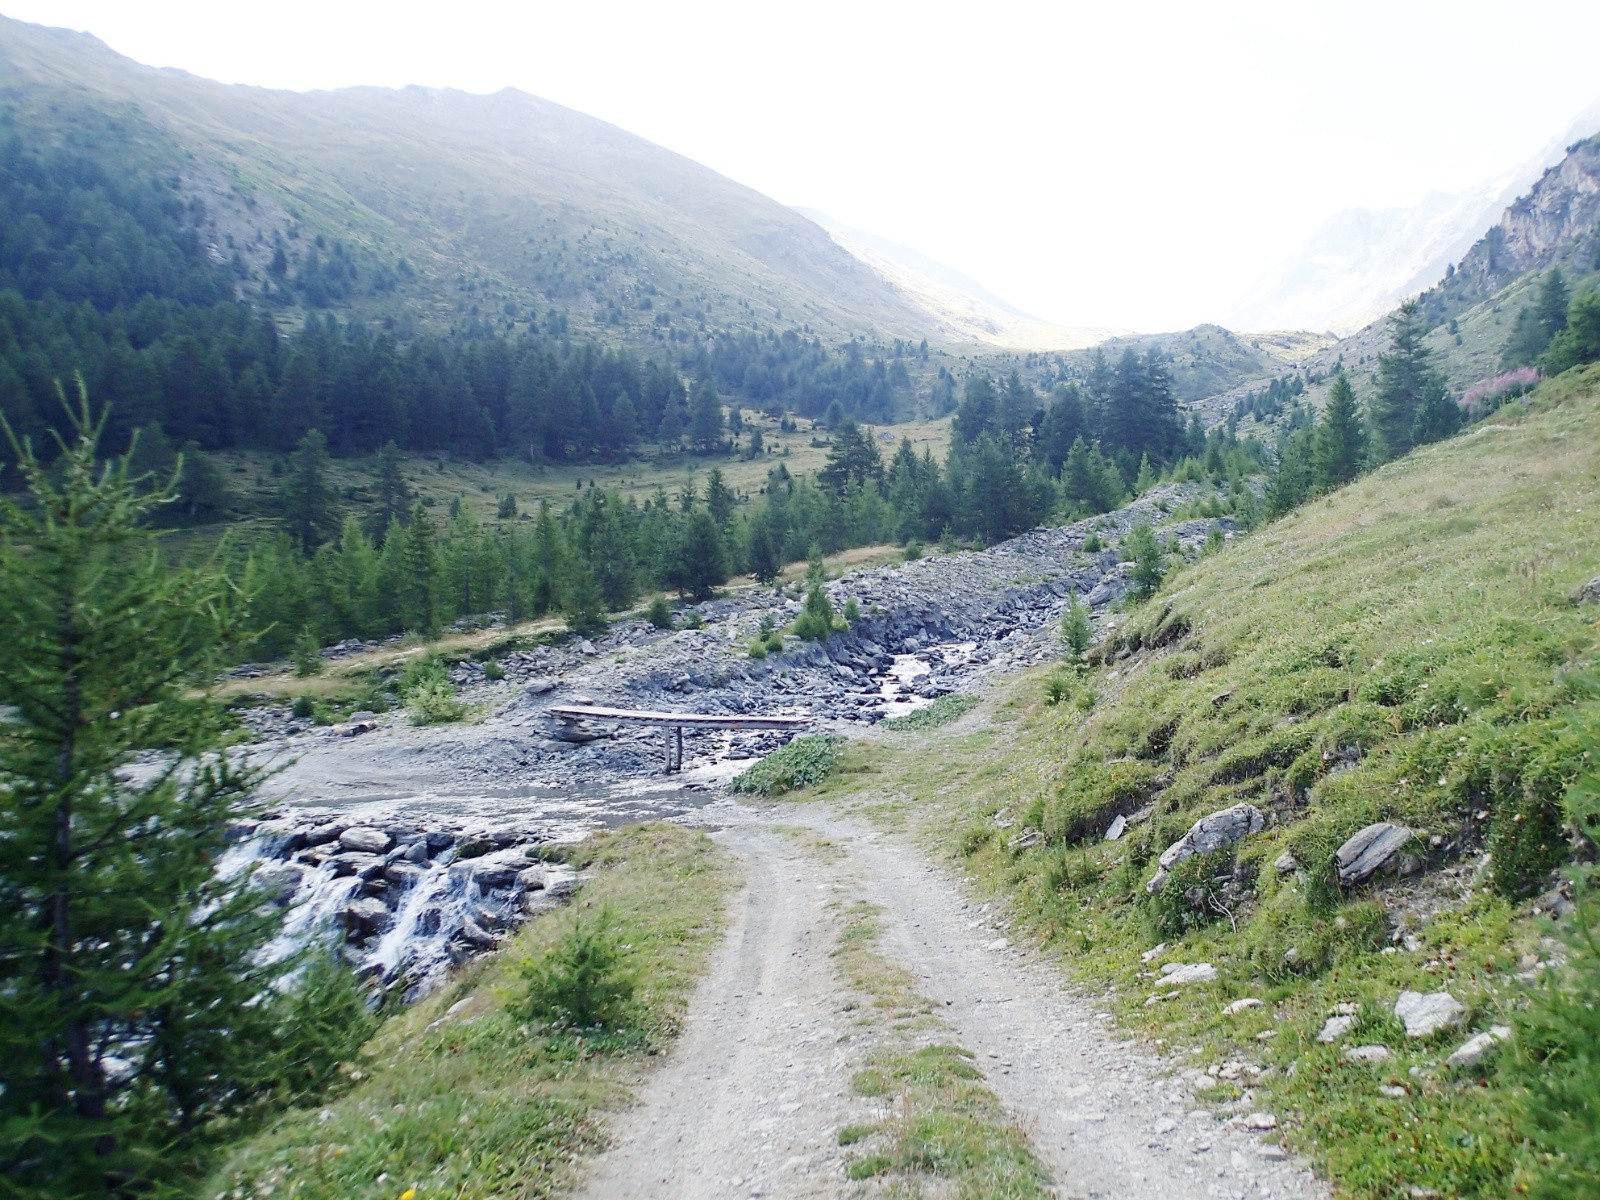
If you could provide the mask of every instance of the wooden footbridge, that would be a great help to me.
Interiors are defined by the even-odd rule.
[[[685,727],[701,729],[776,730],[792,730],[809,724],[813,718],[801,716],[757,716],[681,713],[619,709],[592,705],[564,705],[549,707],[549,714],[570,724],[583,720],[601,720],[662,726],[665,734],[665,768],[668,773],[681,771],[683,760],[683,731]]]

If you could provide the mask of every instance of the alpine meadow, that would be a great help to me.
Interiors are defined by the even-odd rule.
[[[1445,121],[1416,120],[1420,61],[1489,76],[1533,34],[1469,5],[1366,14],[1319,5],[1264,21],[1242,0],[1209,13],[967,14],[961,35],[932,11],[526,10],[496,4],[210,16],[59,1],[62,29],[0,15],[0,1190],[16,1200],[697,1200],[701,1198],[1433,1200],[1600,1196],[1600,114],[1565,72],[1533,71],[1502,96],[1426,94]],[[1594,15],[1560,0],[1579,45]]]

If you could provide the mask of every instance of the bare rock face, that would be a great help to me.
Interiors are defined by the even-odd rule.
[[[1409,829],[1386,822],[1379,822],[1365,827],[1345,842],[1336,853],[1335,861],[1339,882],[1344,887],[1358,886],[1379,872],[1396,864],[1398,856],[1414,835]]]
[[[1171,871],[1177,864],[1194,855],[1213,853],[1266,828],[1266,817],[1254,805],[1242,803],[1208,815],[1195,823],[1185,835],[1167,848],[1160,857],[1158,871],[1146,885],[1147,893],[1154,894],[1163,887]]]
[[[1394,1006],[1394,1014],[1405,1026],[1407,1036],[1413,1038],[1426,1038],[1442,1030],[1459,1026],[1467,1016],[1468,1009],[1448,992],[1422,993],[1403,991]]]

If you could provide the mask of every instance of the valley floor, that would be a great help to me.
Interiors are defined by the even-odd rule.
[[[1089,1198],[1314,1197],[1326,1194],[1309,1172],[1240,1123],[1221,1123],[1190,1091],[1214,1081],[1188,1076],[1138,1042],[1119,1040],[1093,998],[1075,991],[1062,971],[1005,937],[1003,917],[965,896],[959,883],[906,841],[820,804],[752,807],[725,801],[702,810],[698,819],[721,827],[714,837],[744,865],[745,885],[731,901],[729,932],[691,1006],[687,1027],[667,1064],[644,1084],[637,1107],[621,1116],[580,1197],[591,1200],[908,1195],[1042,1195]],[[1041,1170],[1040,1190],[960,1178],[960,1164],[941,1160],[937,1148],[899,1163],[839,1145],[875,1123],[907,1118],[904,1108],[945,1104],[948,1096],[862,1095],[862,1075],[895,1038],[920,1047],[957,1043],[1004,1109],[991,1141],[1019,1130]],[[849,912],[863,904],[880,914],[883,969],[904,971],[922,1000],[893,1020],[870,1001],[858,1003],[837,948]]]

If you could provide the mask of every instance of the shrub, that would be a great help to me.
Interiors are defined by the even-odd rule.
[[[907,541],[902,551],[904,561],[909,563],[920,559],[924,553],[924,547],[920,541],[914,539]]]
[[[932,704],[904,715],[884,721],[883,728],[895,731],[914,731],[935,728],[955,720],[969,711],[979,703],[979,697],[963,694],[951,694],[937,698]]]
[[[461,719],[466,714],[466,707],[457,697],[454,689],[447,679],[438,679],[423,684],[406,695],[406,707],[413,724],[420,726],[453,722]]]
[[[1540,1200],[1563,1200],[1567,1197],[1600,1195],[1600,1123],[1595,1120],[1600,1101],[1600,1007],[1594,1000],[1600,993],[1600,909],[1590,880],[1581,874],[1574,880],[1577,906],[1571,927],[1564,932],[1569,954],[1565,969],[1548,971],[1530,1007],[1518,1019],[1516,1072],[1526,1090],[1517,1115],[1519,1128],[1536,1152],[1528,1193]],[[1565,802],[1579,829],[1600,827],[1600,777],[1590,773],[1569,788]]]
[[[651,602],[646,611],[646,619],[654,628],[670,631],[676,627],[671,609],[666,599],[661,596],[656,596]]]
[[[566,933],[540,957],[527,960],[518,970],[528,989],[511,1009],[521,1019],[577,1031],[607,1028],[613,1032],[626,1026],[632,1014],[632,1002],[636,987],[634,976],[625,968],[623,952],[614,934],[610,911],[604,908],[588,919],[579,913]]]
[[[765,643],[768,653],[778,653],[783,651],[784,647],[784,640],[782,634],[775,631],[766,636]]]
[[[749,645],[748,654],[751,659],[759,660],[767,658],[768,653],[766,643],[760,640],[756,640]]]
[[[294,674],[299,677],[308,677],[321,673],[324,664],[320,652],[320,640],[307,628],[296,638],[293,651]]]
[[[397,692],[404,698],[426,685],[437,683],[448,683],[448,668],[442,659],[433,653],[412,658],[403,669],[396,685]]]
[[[502,664],[496,660],[489,660],[483,667],[485,679],[491,682],[503,681],[507,674]]]
[[[1079,661],[1093,640],[1093,635],[1087,607],[1079,601],[1075,594],[1068,597],[1068,603],[1061,620],[1061,635],[1074,662]]]
[[[1057,667],[1050,672],[1045,681],[1045,692],[1047,703],[1054,706],[1071,697],[1075,691],[1078,681],[1077,673],[1062,667]]]
[[[732,780],[729,786],[735,792],[772,796],[815,785],[823,780],[836,764],[846,740],[838,735],[820,734],[797,738],[766,757]]]
[[[303,695],[295,698],[291,705],[291,712],[294,717],[300,719],[309,719],[313,716],[316,706],[316,702],[311,696]]]
[[[819,582],[813,582],[807,593],[802,611],[793,626],[793,632],[805,640],[824,640],[831,635],[835,628],[835,612],[829,598]]]
[[[1167,569],[1166,556],[1149,525],[1141,524],[1132,529],[1123,543],[1123,556],[1133,562],[1131,594],[1137,599],[1147,598],[1159,588]]]
[[[1083,552],[1088,553],[1097,553],[1104,549],[1104,544],[1098,532],[1091,532],[1082,545]]]
[[[843,612],[843,618],[846,623],[852,625],[860,619],[861,613],[857,600],[853,596],[847,598]]]

